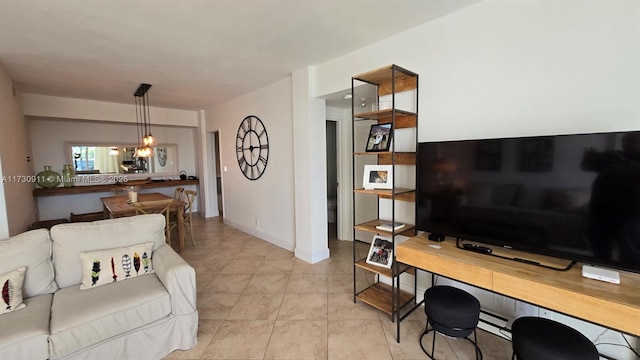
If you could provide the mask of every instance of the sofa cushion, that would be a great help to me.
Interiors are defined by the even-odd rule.
[[[153,242],[153,250],[165,243],[165,216],[158,214],[151,214],[98,221],[87,223],[73,223],[56,225],[51,230],[51,237],[53,241],[53,257],[55,265],[55,277],[57,284],[61,287],[66,287],[82,283],[82,263],[78,253]]]
[[[26,298],[54,292],[59,288],[54,279],[54,267],[51,260],[52,250],[52,244],[50,239],[48,230],[44,229],[40,229],[30,231],[17,235],[5,240],[0,240],[0,273],[7,273],[25,265],[27,269],[23,286],[23,296]]]
[[[80,253],[80,257],[82,262],[82,283],[79,290],[89,289],[140,276],[153,273],[153,268],[151,258],[153,243],[147,243],[130,246]]]
[[[0,274],[0,288],[3,302],[0,305],[0,314],[5,314],[25,307],[22,294],[23,292],[23,285],[26,269],[24,266],[12,271],[4,274]]]
[[[145,325],[169,315],[171,311],[170,295],[155,275],[150,275],[116,283],[109,286],[103,286],[87,291],[81,291],[78,286],[63,288],[54,294],[51,315],[51,335],[49,341],[51,358],[58,358],[113,337],[127,332]]]
[[[13,312],[0,316],[0,359],[48,359],[49,349],[48,345],[50,312],[53,296],[52,294],[44,294],[35,297],[25,298],[24,301],[26,308],[20,311]]]

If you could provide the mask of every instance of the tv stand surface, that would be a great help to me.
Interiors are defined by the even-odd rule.
[[[575,266],[565,271],[556,270],[544,267],[533,266],[525,262],[509,260],[470,251],[462,251],[456,247],[456,240],[448,237],[442,242],[437,243],[439,248],[429,246],[435,243],[427,239],[427,234],[421,234],[396,246],[396,260],[401,263],[501,294],[633,335],[640,337],[640,274],[620,271],[620,284],[612,284],[582,277],[581,266]],[[561,266],[566,260],[559,259],[523,252],[513,252],[512,256],[556,267]],[[491,253],[500,251],[496,249]]]
[[[576,263],[576,261],[564,260],[555,258],[545,257],[542,262],[539,260],[542,255],[513,250],[489,245],[479,245],[456,237],[456,248],[471,251],[504,259],[512,261],[516,261],[522,263],[560,271],[566,271],[572,268]]]

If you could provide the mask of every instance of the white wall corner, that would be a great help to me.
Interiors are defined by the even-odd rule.
[[[225,217],[225,224],[240,230],[246,233],[254,236],[258,238],[266,241],[272,244],[289,251],[294,251],[294,244],[281,238],[276,237],[269,234],[261,231],[258,229],[246,226],[232,221]]]
[[[311,264],[314,264],[321,261],[330,258],[330,250],[327,248],[315,251],[309,251],[308,249],[296,248],[294,253],[296,258],[298,258]]]
[[[326,169],[325,108],[324,100],[313,97],[312,92],[314,77],[313,68],[307,67],[292,73],[292,103],[293,125],[294,187],[296,256],[300,255],[306,261],[313,261],[324,255],[328,256],[328,238],[326,204]]]

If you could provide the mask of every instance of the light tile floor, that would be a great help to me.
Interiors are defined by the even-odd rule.
[[[365,304],[353,302],[352,242],[329,240],[331,258],[313,265],[295,258],[292,253],[222,223],[220,218],[205,219],[197,217],[194,221],[195,247],[187,237],[186,249],[181,255],[196,269],[199,317],[198,344],[189,351],[175,351],[164,359],[423,359],[427,359],[418,342],[426,321],[423,310],[417,310],[401,324],[401,343],[395,342],[396,325],[384,314]],[[467,341],[437,337],[436,359],[475,359],[473,348]],[[511,343],[478,329],[479,344],[486,360],[511,358]],[[374,281],[371,276],[358,276],[364,283]],[[431,344],[431,335],[425,339],[425,344]],[[365,253],[368,249],[364,247],[358,250]]]

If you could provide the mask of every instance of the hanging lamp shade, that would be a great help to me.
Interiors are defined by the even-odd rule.
[[[150,147],[157,145],[157,141],[151,132],[151,125],[149,111],[148,89],[152,86],[149,84],[142,83],[134,94],[136,109],[136,122],[139,144],[136,148],[134,155],[136,157],[150,157],[154,156],[153,149]]]

